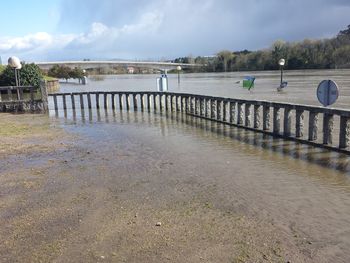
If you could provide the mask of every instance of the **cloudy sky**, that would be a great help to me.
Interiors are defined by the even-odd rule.
[[[269,47],[275,40],[298,41],[308,38],[322,38],[333,37],[350,23],[350,0],[49,0],[17,0],[13,1],[1,0],[0,55],[4,64],[9,56],[15,55],[26,61],[45,61],[95,59],[170,59],[182,56],[212,55],[223,49],[234,50],[250,49],[255,50]]]

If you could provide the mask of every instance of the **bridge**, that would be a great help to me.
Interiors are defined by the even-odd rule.
[[[89,69],[109,67],[114,67],[118,66],[127,67],[131,67],[150,68],[162,70],[170,70],[175,69],[179,66],[182,68],[187,68],[200,67],[205,65],[199,64],[176,63],[168,62],[163,62],[141,61],[114,61],[67,61],[45,62],[35,62],[41,69],[45,70],[49,69],[55,65],[66,66],[72,68],[78,67],[84,69]]]

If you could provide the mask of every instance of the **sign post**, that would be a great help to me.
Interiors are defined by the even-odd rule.
[[[319,101],[322,105],[326,107],[333,104],[338,98],[339,94],[339,90],[337,85],[334,81],[330,80],[323,80],[319,85],[317,89],[317,97]]]

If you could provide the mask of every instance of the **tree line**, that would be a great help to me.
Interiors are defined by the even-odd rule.
[[[76,67],[74,69],[70,69],[72,68],[66,66],[54,65],[54,66],[50,68],[48,72],[48,76],[61,79],[65,79],[67,81],[72,78],[73,79],[80,79],[86,76],[86,72],[83,69]]]
[[[346,29],[341,31],[334,37],[329,39],[315,40],[306,39],[301,42],[287,42],[279,40],[272,44],[270,48],[262,50],[254,51],[245,50],[241,51],[235,51],[223,50],[219,52],[214,56],[208,57],[203,57],[199,56],[195,58],[190,56],[178,58],[172,61],[178,63],[193,63],[206,65],[202,67],[188,70],[203,72],[216,72],[268,70],[274,70],[279,69],[278,60],[284,58],[286,62],[285,69],[293,70],[296,69],[327,69],[350,68],[350,24]]]

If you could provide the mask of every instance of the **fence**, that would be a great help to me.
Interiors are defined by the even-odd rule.
[[[71,109],[75,111],[78,108],[84,109],[101,108],[107,109],[108,108],[124,110],[134,109],[158,111],[163,112],[181,112],[198,117],[207,119],[275,136],[337,151],[346,153],[350,153],[348,149],[350,137],[350,129],[349,125],[350,111],[346,110],[325,108],[321,107],[303,105],[252,100],[247,100],[199,95],[182,93],[140,92],[83,92],[79,93],[58,93],[49,95],[52,99],[54,108],[57,112],[60,106],[64,110]]]
[[[38,112],[36,111],[44,112],[48,110],[47,99],[47,93],[44,83],[40,87],[26,86],[12,86],[0,87],[0,112]]]

